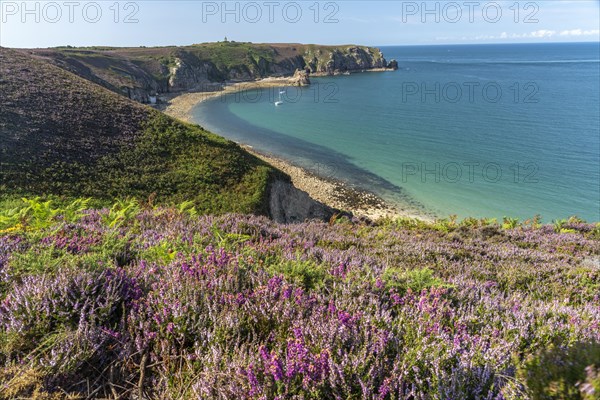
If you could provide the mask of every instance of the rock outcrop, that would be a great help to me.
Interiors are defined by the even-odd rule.
[[[327,221],[335,214],[339,211],[332,208],[311,198],[307,193],[297,188],[290,182],[280,179],[278,179],[270,184],[268,197],[269,201],[269,217],[275,221],[281,223],[294,223],[312,219]]]
[[[388,63],[387,67],[388,69],[393,70],[398,70],[399,66],[397,61],[396,60],[392,60]]]
[[[298,69],[294,74],[294,75],[291,80],[295,86],[307,86],[311,84],[309,77],[310,72],[307,70],[302,70]]]

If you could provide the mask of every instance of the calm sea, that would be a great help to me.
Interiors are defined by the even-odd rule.
[[[285,88],[280,107],[273,104],[279,97],[279,89],[246,91],[201,103],[193,112],[196,122],[213,132],[290,161],[324,176],[334,178],[376,193],[402,208],[443,217],[455,214],[459,216],[529,218],[539,213],[546,222],[574,215],[593,221],[600,221],[600,48],[598,43],[588,44],[548,44],[417,46],[382,47],[386,58],[399,60],[400,69],[396,72],[355,74],[348,76],[313,78],[313,86],[306,88]]]

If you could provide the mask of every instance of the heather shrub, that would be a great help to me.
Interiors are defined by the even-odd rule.
[[[196,216],[186,204],[181,209],[140,207],[116,217],[129,203],[110,208],[82,211],[82,216],[68,223],[57,213],[49,226],[0,234],[0,275],[2,279],[0,303],[0,361],[4,367],[0,385],[18,396],[79,394],[83,397],[261,399],[265,398],[468,399],[522,399],[549,387],[557,392],[594,398],[599,373],[593,362],[570,362],[594,354],[595,348],[577,349],[587,343],[600,343],[600,311],[597,293],[600,277],[595,263],[600,247],[592,233],[596,226],[572,220],[567,233],[531,223],[508,229],[480,220],[461,222],[450,219],[439,224],[404,221],[368,224],[358,221],[328,224],[313,222],[282,226],[262,217],[234,215]],[[542,364],[555,363],[555,374],[546,375]]]
[[[108,330],[115,329],[119,324],[129,303],[140,294],[134,279],[129,278],[122,270],[107,270],[100,272],[92,272],[63,269],[54,277],[48,275],[25,277],[20,285],[13,287],[0,306],[0,326],[7,338],[19,339],[16,346],[7,345],[5,354],[8,358],[19,357],[34,349],[38,350],[45,346],[51,348],[62,339],[61,335],[74,331],[81,333],[81,329],[85,328],[84,333],[91,332],[88,328],[98,326]],[[42,339],[48,334],[50,342],[46,343]],[[40,342],[45,344],[35,349]]]

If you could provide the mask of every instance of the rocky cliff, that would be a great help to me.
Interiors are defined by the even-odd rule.
[[[306,220],[316,219],[324,221],[328,221],[334,214],[341,212],[311,198],[309,194],[295,187],[292,183],[287,180],[281,179],[276,179],[269,184],[268,207],[268,213],[270,218],[279,223],[293,223],[302,222]]]
[[[367,47],[350,46],[350,47],[330,49],[325,49],[317,48],[308,50],[304,57],[306,63],[309,70],[313,73],[332,75],[347,72],[387,68],[388,64],[380,50]]]
[[[228,81],[248,81],[271,76],[297,76],[299,85],[309,84],[308,75],[334,75],[349,72],[376,69],[397,69],[397,63],[393,60],[388,63],[379,49],[361,46],[327,46],[292,44],[259,44],[228,42],[219,42],[180,47],[141,48],[74,48],[68,47],[48,49],[28,50],[34,55],[45,58],[58,66],[139,102],[150,103],[162,94],[185,91],[209,91]]]

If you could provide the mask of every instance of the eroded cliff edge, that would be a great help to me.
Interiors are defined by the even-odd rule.
[[[268,190],[268,216],[275,221],[281,223],[293,223],[302,222],[306,220],[316,219],[324,221],[330,220],[332,216],[340,211],[326,205],[314,199],[307,193],[295,187],[290,181],[282,179],[277,179],[270,183]]]

